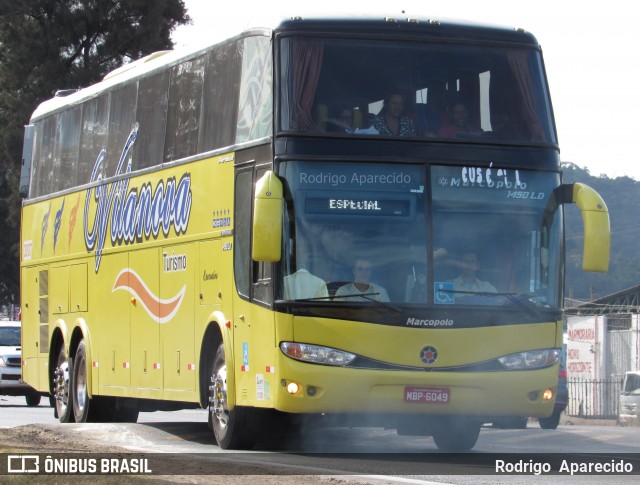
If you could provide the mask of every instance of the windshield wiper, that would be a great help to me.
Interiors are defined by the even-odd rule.
[[[526,294],[522,293],[519,294],[510,292],[467,291],[459,290],[439,290],[441,291],[445,291],[456,294],[462,294],[476,296],[501,297],[506,297],[509,301],[514,303],[523,309],[532,316],[537,318],[541,316],[537,305]],[[527,302],[526,304],[523,298],[524,296]]]
[[[373,302],[386,308],[388,308],[401,313],[403,310],[387,302],[385,302],[369,297],[372,296],[379,295],[379,292],[372,293],[368,293],[364,294],[360,293],[354,294],[334,295],[333,299],[339,298],[360,297],[364,298],[366,300]]]

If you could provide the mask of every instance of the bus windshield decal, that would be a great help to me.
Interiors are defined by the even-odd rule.
[[[382,210],[378,200],[365,200],[343,199],[329,199],[329,209],[334,209],[370,211],[378,211]]]
[[[474,185],[481,187],[485,186],[491,188],[518,188],[525,189],[527,184],[520,181],[520,174],[519,170],[510,171],[505,169],[493,169],[493,164],[490,164],[489,168],[477,167],[463,167],[461,175],[463,186]],[[493,179],[495,174],[496,180]]]
[[[104,247],[108,224],[110,223],[111,245],[130,244],[158,237],[161,227],[164,237],[168,237],[171,227],[173,226],[177,236],[186,232],[190,216],[192,198],[190,173],[184,173],[177,183],[175,177],[169,177],[165,180],[160,180],[153,190],[150,182],[145,182],[139,187],[129,188],[130,179],[119,180],[113,183],[97,186],[92,197],[92,187],[87,190],[84,215],[84,229],[85,245],[89,253],[95,249],[95,272],[98,272]],[[122,173],[123,164],[137,138],[138,128],[137,124],[132,130],[122,152],[114,175],[129,174],[132,168],[132,159],[130,156],[125,169]],[[102,180],[101,168],[106,156],[104,148],[98,156],[89,181],[93,182]],[[89,216],[92,211],[94,215],[93,225],[89,227]],[[95,209],[90,211],[91,199],[95,200]]]
[[[315,215],[327,214],[360,215],[381,216],[410,216],[412,212],[412,202],[407,198],[391,197],[379,198],[375,199],[371,198],[339,198],[322,194],[315,194],[311,193],[305,200],[305,213]]]
[[[369,185],[378,186],[399,186],[403,187],[415,183],[411,174],[403,172],[387,171],[379,173],[359,173],[354,171],[350,174],[319,171],[315,173],[311,172],[303,171],[299,173],[299,183],[312,186],[329,186],[334,187],[351,185],[360,187]]]
[[[448,191],[464,190],[469,192],[467,197],[471,196],[478,200],[494,200],[497,195],[512,202],[521,201],[533,201],[535,206],[543,206],[555,187],[549,184],[548,178],[535,172],[528,172],[524,173],[517,169],[495,168],[492,163],[487,167],[476,166],[454,167],[438,167],[434,169],[434,178],[437,182],[436,192],[448,199],[456,196],[452,193],[447,197],[443,192]]]

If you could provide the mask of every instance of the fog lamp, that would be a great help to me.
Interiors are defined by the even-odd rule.
[[[288,393],[294,395],[298,393],[300,389],[300,387],[298,383],[294,382],[289,382],[286,388]]]
[[[553,399],[554,397],[554,392],[552,389],[548,389],[544,391],[543,396],[543,400],[548,401]]]

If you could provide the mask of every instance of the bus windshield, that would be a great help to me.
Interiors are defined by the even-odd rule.
[[[282,39],[281,129],[287,132],[339,136],[355,135],[404,136],[442,140],[468,140],[492,143],[528,143],[540,145],[556,145],[556,140],[540,52],[534,49],[458,44],[439,44],[386,40],[340,39],[302,37]]]
[[[285,181],[288,201],[279,299],[352,304],[379,302],[408,305],[473,305],[532,308],[557,308],[559,304],[561,212],[549,203],[559,182],[558,174],[519,170],[439,165],[354,163],[293,161],[280,164],[280,175]]]

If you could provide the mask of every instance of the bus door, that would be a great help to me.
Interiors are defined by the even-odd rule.
[[[236,404],[265,407],[273,405],[273,396],[276,383],[274,371],[275,360],[275,315],[271,308],[273,297],[271,270],[273,264],[266,262],[254,262],[251,258],[251,214],[255,183],[267,169],[241,171],[236,175],[234,258],[234,272],[236,287],[234,298],[233,323],[234,343],[233,341],[236,384]]]

